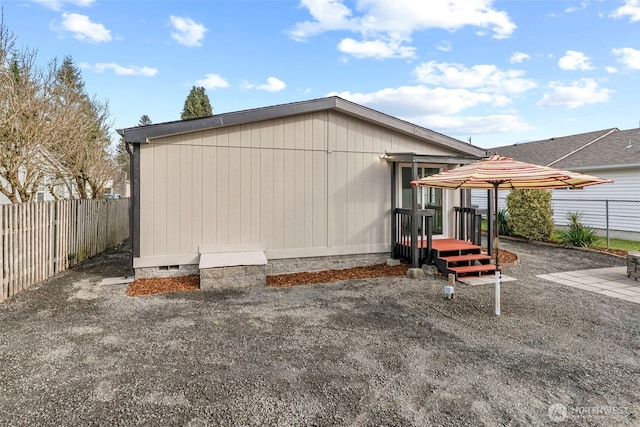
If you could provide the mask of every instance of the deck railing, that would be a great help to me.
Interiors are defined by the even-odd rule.
[[[410,209],[403,209],[397,208],[393,210],[392,229],[392,254],[393,258],[400,258],[410,260],[413,268],[417,268],[422,263],[431,264],[431,256],[434,209],[427,209],[414,211]]]
[[[455,219],[455,235],[457,239],[470,242],[481,247],[481,242],[482,236],[481,231],[482,215],[479,209],[471,207],[454,207]]]
[[[409,260],[414,269],[425,263],[432,264],[431,255],[434,217],[435,213],[433,209],[416,210],[415,215],[416,219],[414,223],[414,212],[410,209],[395,208],[393,212],[392,227],[392,257],[398,259]],[[479,209],[470,207],[455,207],[455,238],[461,240],[468,241],[481,247],[482,237],[481,227],[482,219],[482,213]]]

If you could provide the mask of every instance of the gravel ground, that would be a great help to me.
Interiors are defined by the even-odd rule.
[[[518,281],[502,283],[502,317],[493,316],[493,287],[456,284],[456,300],[443,299],[444,278],[409,279],[404,277],[357,280],[282,288],[186,292],[133,298],[125,296],[126,285],[98,286],[100,278],[127,274],[126,247],[91,260],[72,271],[68,271],[0,305],[0,425],[23,426],[128,425],[169,426],[348,425],[353,426],[640,425],[640,305],[540,280],[535,274],[624,265],[624,259],[605,254],[506,241],[500,246],[519,255],[520,263],[504,271]]]

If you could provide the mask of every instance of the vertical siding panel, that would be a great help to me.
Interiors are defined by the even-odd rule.
[[[216,243],[219,245],[229,245],[229,196],[229,147],[218,147],[216,150],[216,187],[217,198],[216,221]]]
[[[284,183],[284,204],[283,208],[284,224],[283,248],[292,248],[296,247],[295,234],[296,194],[297,183],[296,182],[296,158],[295,151],[291,150],[284,150],[284,165],[283,169]]]
[[[216,167],[217,165],[216,148],[211,146],[203,146],[202,175],[202,196],[203,222],[202,241],[198,243],[207,244],[215,244],[217,240],[217,188]]]
[[[327,154],[322,151],[314,151],[312,154],[312,164],[313,186],[311,194],[312,198],[312,209],[311,213],[312,221],[312,247],[327,247],[327,187],[326,164]]]
[[[215,141],[216,139],[216,146],[221,147],[228,147],[229,145],[229,138],[228,129],[226,128],[221,128],[214,131],[216,136]]]
[[[274,150],[273,163],[273,241],[272,248],[277,248],[279,249],[284,247],[285,219],[285,198],[287,194],[285,188],[285,168],[290,167],[285,162],[285,155],[282,149]]]
[[[321,112],[313,115],[312,120],[312,149],[316,151],[323,151],[327,150],[326,138],[327,118],[327,112]]]
[[[313,151],[304,151],[304,158],[304,199],[304,247],[313,247],[313,200],[314,180],[319,179],[313,175]]]
[[[198,247],[203,241],[204,230],[203,223],[203,208],[204,204],[203,183],[203,148],[200,144],[192,147],[191,153],[191,162],[192,166],[191,175],[191,191],[192,197],[191,226],[191,242],[192,246],[191,250],[193,253],[197,252]]]
[[[348,176],[348,154],[344,152],[337,152],[333,154],[336,166],[335,175],[336,188],[335,193],[335,208],[334,212],[335,222],[335,227],[334,238],[335,246],[343,246],[347,244],[348,218],[348,186],[347,182]]]
[[[192,177],[195,165],[193,163],[193,151],[195,147],[188,145],[179,145],[180,157],[180,169],[179,190],[176,198],[179,200],[179,220],[176,228],[179,233],[179,253],[184,254],[197,253],[197,241],[195,245],[192,239],[193,231],[193,212],[196,208],[194,201],[199,199],[199,195],[192,194],[198,189],[193,185]]]
[[[306,149],[305,144],[304,137],[305,137],[304,133],[305,131],[304,126],[304,122],[302,118],[305,116],[301,116],[292,123],[294,130],[294,149],[298,150],[302,150]]]
[[[261,144],[260,140],[262,123],[253,123],[251,126],[251,132],[250,130],[251,140],[251,148],[260,148]]]
[[[293,194],[294,200],[294,248],[304,247],[305,243],[305,195],[306,191],[305,178],[305,152],[300,150],[294,151],[294,180],[295,186]]]
[[[242,160],[240,147],[229,148],[229,202],[229,240],[229,244],[237,245],[241,243],[241,237],[240,233],[241,225],[241,175],[241,166]]]
[[[295,122],[294,118],[289,117],[284,119],[284,126],[283,130],[284,146],[285,149],[292,150],[296,148],[296,131]]]
[[[140,167],[144,166],[144,149],[149,150],[151,164],[148,172],[141,174],[144,176],[148,175],[152,183],[151,188],[146,189],[151,196],[148,204],[141,203],[141,211],[146,213],[141,216],[141,228],[146,228],[144,218],[149,218],[149,228],[150,234],[144,238],[141,234],[141,243],[145,243],[145,238],[151,239],[151,252],[147,255],[162,255],[166,253],[167,238],[166,234],[167,222],[166,204],[167,204],[166,188],[167,184],[167,145],[163,143],[147,147],[143,146],[143,160]],[[145,191],[141,187],[141,194],[144,195]],[[146,183],[143,177],[141,184]]]
[[[251,124],[244,124],[246,125],[241,125],[240,130],[240,141],[241,147],[251,148],[252,144],[251,133],[252,128]]]
[[[313,136],[314,114],[307,114],[303,116],[303,122],[302,120],[304,136],[303,134],[304,142],[304,149],[308,151],[313,150]]]
[[[240,168],[241,172],[240,181],[240,230],[239,229],[241,243],[252,243],[252,227],[251,223],[252,219],[252,198],[255,191],[252,187],[252,150],[248,148],[241,148],[241,163]]]
[[[251,177],[251,209],[250,207],[251,217],[250,221],[251,229],[251,238],[250,243],[262,243],[260,239],[261,235],[261,216],[263,207],[261,204],[261,150],[257,148],[255,149],[251,149],[251,169],[250,173]]]
[[[269,121],[265,122],[260,123],[259,133],[260,147],[264,149],[272,150],[274,147],[274,138],[273,121]]]
[[[284,119],[273,120],[273,148],[279,150],[284,148]]]
[[[167,162],[165,168],[166,179],[165,194],[165,203],[162,209],[166,210],[166,224],[164,233],[166,234],[166,246],[163,255],[180,253],[180,206],[181,186],[180,188],[181,172],[179,166],[181,163],[180,146],[176,144],[169,144],[166,146],[167,154]]]
[[[355,230],[357,229],[356,210],[356,203],[357,193],[355,187],[355,154],[350,150],[347,154],[347,175],[346,186],[347,194],[346,209],[348,221],[347,223],[346,238],[346,245],[352,245],[357,243],[354,240]]]
[[[261,223],[260,242],[264,245],[266,249],[272,249],[274,245],[274,169],[273,165],[274,161],[274,152],[270,149],[266,149],[260,151],[260,204],[261,208],[260,223]]]
[[[327,112],[326,135],[327,153],[326,157],[327,191],[326,205],[327,231],[326,229],[327,246],[331,247],[335,246],[336,223],[336,174],[337,168],[336,162],[335,143],[337,130],[335,124],[335,115],[331,112]]]

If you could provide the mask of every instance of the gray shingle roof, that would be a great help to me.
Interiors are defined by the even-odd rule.
[[[616,128],[611,128],[597,131],[542,140],[510,145],[488,149],[491,154],[495,153],[523,161],[540,165],[548,165],[562,169],[577,170],[604,167],[619,167],[640,166],[640,129],[620,130]],[[630,143],[631,147],[627,148]]]
[[[326,110],[334,110],[417,138],[466,154],[477,157],[484,157],[486,153],[483,149],[431,130],[363,106],[335,96],[318,99],[221,114],[196,119],[175,121],[116,130],[128,143],[146,143],[155,138],[198,131],[226,126],[255,122]]]

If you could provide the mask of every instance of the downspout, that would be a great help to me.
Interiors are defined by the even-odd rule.
[[[133,267],[133,251],[134,229],[133,213],[134,205],[133,201],[134,191],[133,181],[134,167],[134,154],[129,142],[123,138],[125,148],[130,157],[129,186],[129,223],[129,237],[131,249],[129,262],[130,270],[135,277],[135,273]]]

